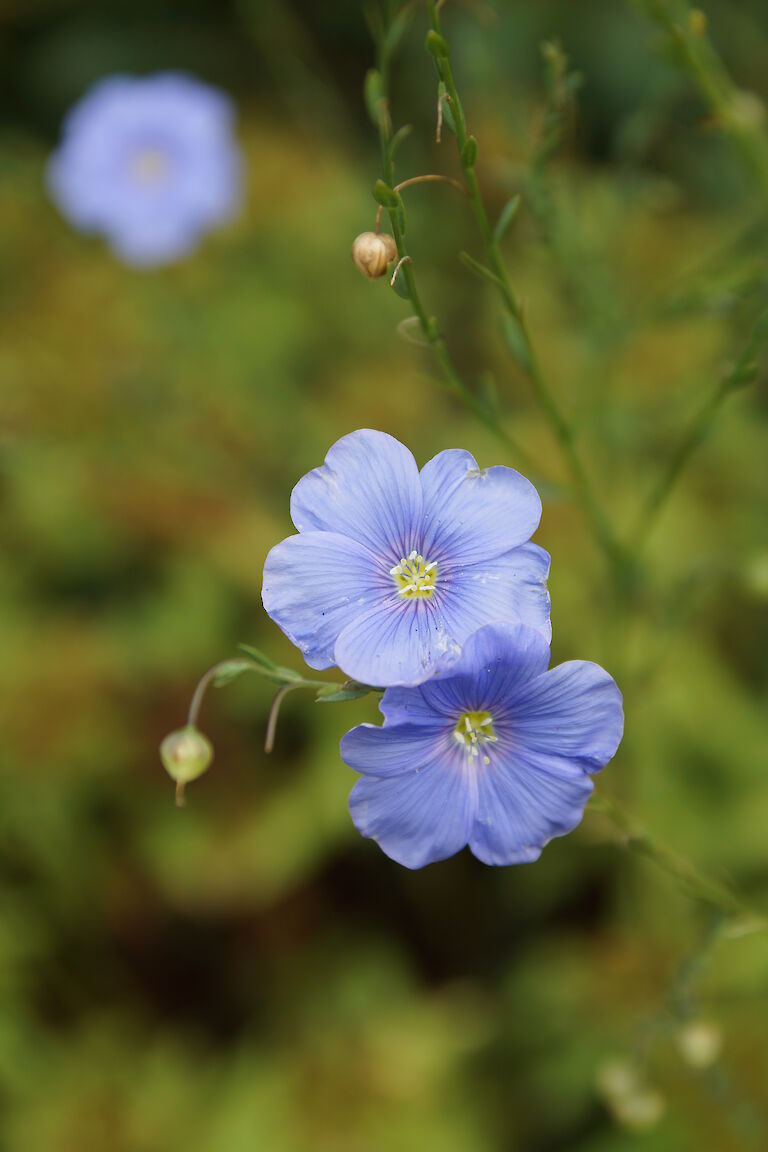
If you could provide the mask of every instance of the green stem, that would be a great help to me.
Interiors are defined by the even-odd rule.
[[[270,663],[268,667],[248,658],[220,661],[205,672],[197,684],[191,700],[188,712],[187,725],[193,727],[197,725],[199,714],[207,689],[221,676],[223,684],[245,672],[253,672],[272,682],[281,685],[280,691],[293,688],[332,689],[344,690],[347,682],[307,679],[286,668],[284,669]]]
[[[502,444],[531,470],[532,461],[528,455],[466,384],[454,364],[445,341],[440,333],[435,318],[429,316],[421,300],[412,263],[409,258],[397,209],[388,209],[392,233],[397,249],[399,261],[403,261],[399,273],[404,279],[410,304],[425,339],[431,348],[447,386]],[[389,188],[395,188],[394,165],[391,148],[392,128],[389,112],[389,80],[391,59],[383,44],[385,37],[381,36],[378,47],[377,66],[381,80],[383,98],[378,120],[382,162],[382,178]]]
[[[703,13],[686,5],[682,6],[683,20],[676,20],[670,7],[669,0],[639,0],[649,15],[671,38],[683,66],[692,78],[724,132],[731,136],[768,195],[768,142],[762,122],[762,107],[757,97],[738,89],[706,34],[706,21]]]
[[[542,372],[523,310],[513,291],[502,255],[485,207],[474,167],[474,148],[466,146],[469,139],[465,115],[447,56],[435,56],[435,64],[439,78],[445,86],[455,125],[458,151],[473,213],[485,247],[487,259],[496,281],[505,309],[519,330],[525,353],[524,367],[536,399],[558,442],[569,469],[575,491],[596,539],[616,570],[624,569],[625,553],[595,496],[577,449],[572,427],[561,410]],[[428,0],[427,6],[433,31],[443,37],[437,2]]]
[[[700,901],[730,917],[737,916],[747,917],[757,926],[764,927],[767,923],[765,915],[761,911],[754,909],[725,883],[702,872],[688,860],[661,845],[653,838],[617,803],[604,795],[592,797],[589,804],[590,810],[606,815],[619,833],[623,847],[649,859],[665,872],[677,880],[686,891]]]
[[[633,535],[635,555],[639,556],[662,509],[672,492],[678,479],[695,451],[708,435],[721,408],[730,395],[752,381],[757,373],[755,359],[768,339],[768,308],[758,318],[740,355],[715,391],[706,399],[686,431],[651,493],[641,513]]]

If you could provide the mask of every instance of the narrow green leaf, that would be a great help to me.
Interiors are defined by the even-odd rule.
[[[401,201],[399,194],[381,179],[378,179],[375,184],[373,190],[374,199],[383,206],[389,209],[395,209],[400,205]]]
[[[474,168],[477,159],[478,149],[476,138],[470,135],[466,140],[461,150],[460,160],[463,168],[468,169]]]
[[[442,108],[442,114],[443,122],[454,135],[456,134],[456,123],[451,105],[444,82],[440,81],[438,85],[438,99]]]
[[[406,124],[396,131],[390,142],[389,147],[390,157],[394,158],[396,152],[402,142],[409,136],[412,131],[412,125]]]
[[[348,681],[341,686],[334,684],[329,684],[327,688],[319,689],[316,696],[316,702],[320,703],[341,702],[361,698],[371,693],[375,693],[379,690],[367,685],[354,681]]]
[[[507,202],[499,216],[494,232],[494,239],[497,244],[501,241],[508,228],[516,216],[520,205],[521,199],[520,194],[516,194]]]
[[[364,83],[364,98],[369,115],[375,127],[379,127],[381,120],[382,111],[386,105],[386,95],[384,89],[383,80],[378,70],[371,68],[366,72]]]
[[[406,278],[404,274],[403,267],[398,272],[394,282],[391,286],[394,292],[401,298],[405,300],[410,300],[410,294]],[[391,270],[394,271],[394,265]]]
[[[244,652],[251,660],[260,665],[266,669],[274,670],[276,666],[274,662],[262,652],[254,647],[242,643],[237,645],[240,651]]]
[[[225,685],[247,672],[260,671],[251,660],[241,659],[232,659],[234,660],[224,662],[220,665],[216,674],[213,680],[214,687],[220,687]]]
[[[384,37],[383,44],[383,54],[390,57],[396,50],[413,17],[413,5],[406,4],[394,18],[388,28]]]
[[[450,54],[450,49],[449,45],[445,39],[432,29],[427,33],[426,40],[426,50],[436,59],[447,59]]]
[[[476,260],[466,252],[462,251],[458,256],[462,263],[479,277],[488,281],[497,287],[503,288],[503,285],[499,278],[488,268]]]
[[[526,371],[530,371],[532,366],[527,342],[524,332],[516,318],[509,313],[505,313],[502,317],[502,327],[505,339],[511,354]]]

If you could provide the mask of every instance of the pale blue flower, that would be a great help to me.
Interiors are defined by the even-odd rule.
[[[177,261],[197,246],[203,233],[234,216],[242,199],[242,157],[233,133],[234,112],[229,98],[220,91],[184,74],[163,73],[144,78],[116,74],[97,83],[69,113],[64,123],[61,144],[48,162],[48,188],[61,211],[77,229],[106,236],[115,254],[127,264],[145,267]]]
[[[363,776],[350,793],[350,809],[355,825],[364,836],[374,839],[388,856],[407,867],[417,868],[452,855],[468,845],[473,854],[486,864],[503,865],[535,860],[549,839],[568,833],[579,823],[592,788],[591,775],[603,768],[615,753],[623,733],[622,697],[613,679],[596,664],[574,660],[549,670],[549,646],[541,633],[521,624],[485,626],[467,640],[459,660],[447,675],[415,687],[388,688],[381,701],[384,726],[359,725],[341,740],[341,758]]]
[[[481,470],[470,453],[459,449],[441,452],[419,471],[410,451],[390,435],[363,429],[343,437],[329,451],[324,465],[305,476],[292,491],[291,515],[298,532],[271,550],[264,567],[263,600],[266,611],[303,653],[308,665],[319,669],[337,665],[350,677],[375,686],[419,683],[459,654],[461,644],[480,626],[495,621],[525,621],[550,638],[547,552],[528,541],[540,521],[541,503],[535,488],[522,475],[505,466]]]

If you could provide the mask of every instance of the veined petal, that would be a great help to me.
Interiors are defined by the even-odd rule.
[[[515,697],[510,707],[511,722],[514,728],[516,742],[532,754],[551,758],[553,763],[572,762],[588,773],[599,771],[614,755],[622,738],[624,721],[621,693],[611,676],[597,664],[584,661],[571,661],[554,668],[526,684]]]
[[[570,832],[580,821],[592,788],[591,778],[572,765],[556,769],[545,758],[523,751],[511,750],[505,741],[491,752],[488,764],[479,765],[477,772],[477,812],[469,843],[472,853],[487,865],[507,865],[536,860],[549,839]]]
[[[476,800],[472,776],[466,772],[461,756],[451,751],[442,754],[436,749],[434,761],[422,770],[385,778],[363,777],[353,789],[348,803],[354,824],[363,836],[374,839],[388,856],[406,867],[415,869],[453,855],[466,845],[475,820]]]
[[[347,765],[362,774],[383,777],[420,771],[439,760],[440,749],[449,744],[450,729],[436,717],[430,725],[404,724],[391,728],[362,723],[342,737],[340,748],[341,757]]]
[[[467,638],[459,656],[451,665],[446,662],[439,676],[422,683],[420,690],[427,705],[437,713],[445,716],[456,715],[468,710],[492,710],[499,705],[506,715],[510,699],[515,698],[533,678],[538,678],[547,670],[550,654],[548,642],[540,631],[519,623],[485,625]]]
[[[546,581],[549,573],[550,557],[544,549],[532,543],[528,543],[501,556],[472,565],[441,573],[440,601],[446,626],[458,643],[462,644],[473,632],[486,625],[497,622],[521,622],[537,629],[547,641],[551,640],[550,599]]]
[[[398,600],[394,593],[377,606],[354,619],[339,635],[335,648],[335,661],[348,677],[373,685],[386,686],[417,684],[429,676],[442,661],[456,658],[459,650],[453,639],[446,631],[440,616],[427,600]]]
[[[379,709],[384,717],[384,726],[403,725],[433,725],[447,722],[445,711],[436,711],[423,695],[420,686],[394,687],[387,688],[379,704]]]
[[[291,499],[291,517],[299,532],[316,530],[340,533],[365,545],[390,566],[419,546],[418,536],[421,522],[422,497],[417,466],[411,452],[393,437],[378,431],[364,429],[353,432],[337,441],[328,452],[324,464],[304,476],[294,488]]]
[[[331,667],[335,663],[334,648],[339,632],[390,592],[386,574],[381,572],[374,558],[363,546],[348,538],[333,533],[308,532],[289,537],[271,550],[265,561],[262,595],[265,610],[284,632],[301,650],[308,665],[318,669]]]
[[[516,470],[500,465],[481,471],[470,452],[454,449],[440,453],[425,465],[421,472],[423,495],[424,533],[421,545],[422,554],[438,561],[442,558],[461,564],[469,564],[501,555],[527,542],[539,524],[542,510],[541,501],[533,485]]]

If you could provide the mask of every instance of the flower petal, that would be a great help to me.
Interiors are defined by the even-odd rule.
[[[503,554],[527,542],[539,524],[542,510],[541,501],[533,485],[519,473],[509,467],[497,466],[480,471],[473,456],[464,450],[449,450],[440,453],[425,465],[421,472],[421,483],[423,491],[424,533],[420,549],[424,556],[439,563],[441,558],[463,564],[486,560]]]
[[[451,661],[458,656],[459,648],[446,631],[439,613],[425,600],[402,600],[392,595],[383,602],[355,619],[339,635],[335,648],[335,661],[347,676],[368,684],[385,687],[421,683],[443,661]]]
[[[506,741],[488,755],[489,763],[480,765],[477,770],[477,812],[469,843],[470,849],[477,858],[489,865],[507,865],[536,860],[550,838],[568,833],[580,822],[586,802],[592,790],[592,780],[574,766],[555,769],[547,759],[524,751],[511,751]]]
[[[342,738],[340,746],[341,757],[348,766],[363,774],[384,777],[420,771],[435,762],[440,747],[446,742],[446,726],[434,718],[431,725],[404,724],[391,728],[367,724],[358,725]]]
[[[294,488],[291,499],[291,518],[299,531],[317,530],[335,532],[364,544],[386,563],[387,569],[419,545],[422,499],[417,467],[411,452],[393,437],[378,431],[362,429],[343,437],[330,448],[323,465],[304,476]]]
[[[308,665],[318,669],[331,667],[335,663],[334,646],[340,631],[369,609],[371,602],[377,602],[390,593],[388,577],[380,572],[373,556],[360,544],[334,533],[307,532],[289,537],[273,548],[265,560],[262,597],[266,612],[302,652]]]
[[[420,690],[428,706],[440,715],[458,717],[463,711],[492,709],[500,704],[506,712],[509,700],[516,697],[532,679],[541,677],[548,667],[550,654],[549,645],[540,631],[519,623],[485,625],[468,637],[458,658],[451,664],[446,661],[438,677],[422,683]]]
[[[510,716],[517,742],[532,754],[550,758],[553,763],[569,762],[589,773],[599,771],[614,755],[622,738],[624,722],[621,692],[610,675],[598,665],[584,661],[571,661],[552,669],[523,687],[510,706]]]
[[[388,726],[409,724],[416,725],[433,725],[446,722],[446,715],[444,711],[436,710],[425,698],[419,686],[391,687],[387,688],[379,704],[379,709],[384,717],[384,725]]]
[[[471,777],[465,770],[462,756],[450,750],[441,751],[436,744],[433,762],[421,770],[390,777],[363,777],[353,789],[348,803],[354,824],[363,836],[374,839],[388,856],[406,867],[414,869],[455,854],[467,844],[475,816],[475,793]],[[380,731],[385,737],[392,731],[382,727]]]
[[[497,622],[521,622],[539,630],[547,641],[551,640],[550,598],[546,583],[550,566],[550,557],[546,551],[533,543],[528,543],[501,556],[440,575],[440,604],[447,629],[460,645],[481,626]]]

